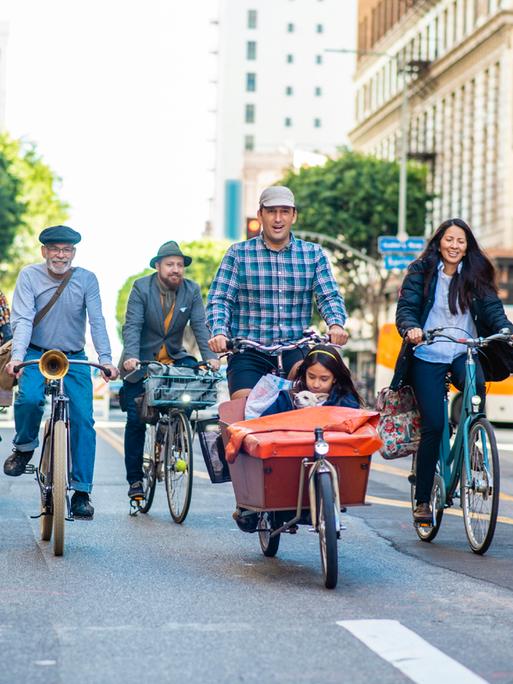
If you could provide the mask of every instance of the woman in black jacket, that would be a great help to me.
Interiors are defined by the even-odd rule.
[[[444,398],[446,373],[451,370],[453,384],[462,391],[465,380],[466,346],[446,341],[413,349],[422,339],[424,330],[440,327],[453,327],[455,335],[487,336],[507,327],[513,334],[513,325],[506,317],[502,303],[498,296],[493,265],[480,248],[470,228],[463,220],[457,218],[444,221],[430,239],[420,257],[411,264],[402,285],[396,313],[396,325],[404,340],[391,385],[394,390],[405,384],[412,384],[421,416],[421,437],[417,457],[414,521],[427,522],[432,520],[430,499],[444,422]],[[493,349],[488,348],[486,355],[476,358],[476,377],[477,391],[484,406],[485,394],[485,380],[502,380],[513,371],[513,350],[505,344],[498,343]]]

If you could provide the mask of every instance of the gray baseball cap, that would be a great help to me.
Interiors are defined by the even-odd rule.
[[[281,206],[288,207],[295,207],[295,201],[293,193],[288,187],[282,186],[272,186],[265,189],[261,194],[259,202],[260,206],[269,207]]]

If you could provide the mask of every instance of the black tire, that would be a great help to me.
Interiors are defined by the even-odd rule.
[[[66,515],[67,473],[67,431],[65,422],[61,420],[57,420],[54,426],[53,441],[53,483],[52,487],[53,533],[53,543],[54,555],[58,556],[62,556],[64,552],[64,532]]]
[[[453,399],[450,406],[450,418],[451,422],[455,427],[459,424],[461,417],[463,396],[461,392],[456,394]]]
[[[41,489],[40,516],[40,535],[42,541],[50,541],[52,533],[53,521],[51,498],[47,492]],[[40,486],[44,487],[48,479],[48,472],[50,461],[50,449],[51,445],[50,424],[50,420],[45,423],[42,456],[39,468],[39,474]]]
[[[193,467],[192,435],[189,421],[183,413],[180,412],[171,417],[164,445],[164,467],[166,491],[170,513],[175,523],[182,523],[186,518],[190,505],[192,491]]]
[[[281,535],[279,534],[271,538],[270,534],[272,531],[272,518],[270,513],[266,512],[259,513],[258,523],[257,527],[259,540],[263,555],[267,557],[274,557],[278,551]]]
[[[143,476],[144,504],[139,506],[139,512],[144,513],[148,513],[152,505],[154,497],[157,479],[157,449],[160,449],[160,446],[156,444],[156,427],[153,425],[147,425],[146,430],[143,457]]]
[[[437,472],[435,475],[431,497],[431,502],[432,510],[435,511],[434,524],[430,527],[420,527],[417,525],[414,526],[417,535],[421,541],[430,542],[434,540],[437,535],[440,528],[444,510],[444,503],[442,499],[443,495],[443,485],[439,474]],[[415,484],[411,484],[411,499],[412,513],[415,507]]]
[[[468,441],[471,473],[467,473],[465,459],[463,462],[461,480],[461,496],[465,529],[470,547],[477,554],[484,554],[490,546],[495,530],[499,505],[500,483],[500,471],[499,458],[494,430],[487,418],[480,417],[471,424]],[[488,459],[488,466],[484,466],[484,456],[486,452]]]
[[[335,498],[330,473],[326,472],[317,473],[317,494],[318,516],[318,528],[320,547],[321,560],[325,586],[330,589],[335,588],[338,580],[338,558],[337,537],[335,513]]]

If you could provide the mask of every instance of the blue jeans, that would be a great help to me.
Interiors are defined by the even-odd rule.
[[[64,388],[69,400],[69,415],[71,426],[70,436],[72,460],[71,485],[77,491],[91,492],[92,488],[96,442],[93,414],[93,394],[90,367],[70,364],[68,372],[64,379]],[[15,433],[13,443],[17,450],[23,452],[35,450],[39,444],[39,431],[45,404],[45,380],[36,364],[25,368],[19,380],[19,391],[14,405]],[[28,348],[24,361],[40,359],[42,353]],[[68,355],[69,360],[86,360],[85,352]]]
[[[430,501],[436,466],[438,459],[445,418],[444,411],[445,381],[446,374],[450,370],[452,374],[452,382],[460,391],[464,390],[466,353],[454,358],[453,363],[431,363],[414,357],[411,369],[411,379],[421,418],[421,436],[417,456],[416,481],[416,489],[415,496],[417,503],[425,503]],[[476,369],[476,390],[481,399],[481,410],[484,411],[485,399],[485,381],[483,371],[479,359],[475,357]]]
[[[124,437],[124,444],[126,476],[128,483],[140,481],[144,478],[142,469],[146,424],[140,420],[135,402],[135,398],[142,395],[144,391],[143,379],[133,383],[124,380],[122,389],[123,395],[123,408],[127,414],[127,420]],[[195,358],[189,356],[175,361],[175,366],[195,367],[197,362]]]

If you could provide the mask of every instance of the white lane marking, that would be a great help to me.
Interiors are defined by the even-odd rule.
[[[338,625],[346,629],[378,655],[399,670],[417,684],[431,684],[435,681],[445,681],[454,684],[486,684],[486,681],[427,642],[414,632],[395,620],[349,620],[337,621]]]

